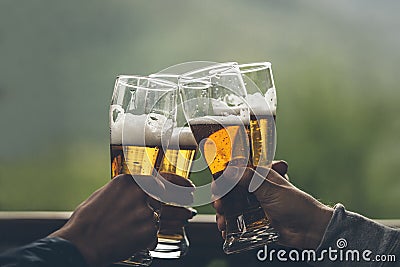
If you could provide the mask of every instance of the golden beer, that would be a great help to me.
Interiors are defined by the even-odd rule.
[[[157,170],[161,160],[163,156],[162,150],[159,146],[149,147],[145,147],[134,145],[126,145],[116,144],[118,145],[110,144],[111,160],[111,177],[113,178],[119,174],[144,175],[153,175],[155,170]]]
[[[171,173],[175,174],[183,178],[188,179],[189,177],[191,166],[196,152],[197,146],[189,146],[187,147],[181,147],[176,149],[170,148],[166,151],[165,156],[160,168],[160,172],[164,172]]]
[[[189,179],[191,167],[197,151],[197,144],[189,127],[178,127],[173,130],[172,136],[168,147],[165,153],[160,166],[159,172],[164,178],[172,183],[186,184],[187,183],[177,181],[177,179]],[[186,254],[189,246],[189,242],[186,236],[184,226],[174,227],[166,226],[163,222],[163,212],[167,212],[165,208],[171,205],[166,204],[162,204],[161,213],[160,229],[158,235],[158,243],[156,248],[150,252],[153,257],[160,258],[179,258]]]
[[[268,75],[270,64],[245,64],[240,66],[235,63],[224,63],[183,74],[179,81],[181,97],[184,101],[185,114],[201,151],[215,180],[216,196],[222,196],[221,200],[224,211],[226,226],[226,237],[223,247],[225,254],[237,253],[264,245],[275,240],[276,236],[273,232],[262,208],[253,193],[250,193],[248,188],[234,184],[238,182],[222,174],[228,166],[236,166],[254,168],[261,166],[271,167],[274,149],[275,130],[272,116],[254,116],[250,118],[251,114],[262,115],[272,113],[276,106],[274,94],[275,92]]]
[[[110,117],[110,143],[111,165],[111,179],[120,174],[129,174],[138,177],[145,177],[156,176],[162,160],[163,156],[162,144],[164,144],[163,140],[169,140],[175,120],[175,110],[177,90],[177,85],[167,81],[142,76],[128,75],[121,75],[116,79],[112,96],[109,115]],[[152,261],[149,250],[145,249],[137,252],[126,260],[122,261],[124,265],[145,266],[149,266]],[[151,196],[152,185],[146,189],[135,179],[139,186]],[[154,195],[158,197],[159,192],[155,192]]]
[[[250,114],[250,133],[252,160],[252,166],[259,166],[270,167],[272,160],[274,157],[275,148],[276,130],[275,124],[276,116],[271,114],[267,115],[258,115]]]
[[[204,139],[203,144],[200,148],[205,159],[214,178],[217,179],[225,169],[230,161],[241,159],[245,159],[249,145],[248,144],[248,137],[247,128],[239,124],[224,124],[224,125],[210,121],[201,123],[193,121],[192,120],[191,125],[196,140],[199,144]]]
[[[190,121],[196,141],[200,144],[201,153],[202,152],[213,176],[214,180],[218,179],[222,174],[229,162],[236,162],[243,166],[253,167],[253,160],[252,155],[255,154],[259,159],[264,150],[259,148],[265,140],[262,137],[261,125],[256,129],[253,121],[253,132],[252,134],[250,125],[242,125],[241,121],[220,123],[216,120],[208,120],[202,119],[194,119]],[[247,188],[236,185],[226,194],[221,198],[224,208],[224,212],[227,224],[226,229],[229,234],[226,239],[232,238],[236,239],[245,238],[243,232],[259,233],[259,238],[264,238],[263,235],[269,235],[258,229],[268,223],[264,213],[257,200],[253,194],[248,192]],[[249,151],[249,138],[254,134],[255,141],[254,149],[258,149],[255,153]],[[243,242],[243,249],[248,249],[249,245],[248,240]],[[238,244],[239,248],[242,245]]]
[[[236,162],[243,166],[251,166],[252,159],[249,149],[249,125],[243,125],[240,120],[229,122],[220,123],[214,120],[206,120],[203,118],[190,121],[197,143],[202,144],[200,148],[204,157],[215,180],[219,178],[230,162]],[[226,208],[226,214],[228,217],[240,214],[252,207],[256,207],[259,205],[254,196],[248,193],[246,189],[236,185],[230,192],[225,195],[222,199]]]

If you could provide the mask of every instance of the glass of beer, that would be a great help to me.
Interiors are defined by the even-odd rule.
[[[111,161],[111,179],[120,174],[130,174],[136,180],[135,175],[146,176],[156,176],[162,163],[163,157],[172,133],[175,120],[177,85],[171,82],[159,79],[137,76],[119,76],[116,80],[110,109]],[[143,250],[121,263],[125,264],[139,266],[148,266],[153,262],[148,250]],[[157,196],[155,192],[153,195],[150,188],[145,189],[140,182],[136,181],[149,195]]]
[[[193,187],[189,179],[191,167],[194,160],[197,149],[197,144],[189,127],[178,127],[174,128],[170,143],[166,151],[159,170],[160,175],[172,184],[166,186],[167,193],[164,201],[167,201],[161,205],[160,218],[160,228],[158,234],[158,243],[155,249],[149,252],[153,258],[172,259],[177,259],[182,257],[188,252],[189,246],[189,241],[186,235],[184,224],[186,222],[178,223],[171,223],[171,216],[177,215],[181,212],[186,213],[185,209],[192,209],[183,207],[181,201],[175,198],[179,198],[178,192],[169,187],[175,185]],[[184,206],[189,206],[190,199]],[[174,190],[176,193],[174,196]]]
[[[276,91],[272,74],[271,63],[267,62],[261,62],[259,63],[239,64],[240,71],[246,87],[247,95],[246,99],[250,109],[250,126],[252,157],[252,163],[254,167],[265,167],[270,168],[275,154],[276,140],[276,127],[275,127],[277,103]]]
[[[197,153],[197,144],[184,116],[180,99],[178,98],[176,121],[170,141],[159,170],[160,175],[173,184],[192,186],[191,182],[189,182],[191,168]],[[189,246],[189,241],[187,237],[184,225],[171,224],[163,218],[173,216],[178,212],[187,212],[182,209],[188,209],[195,213],[195,210],[182,203],[175,203],[179,201],[172,198],[164,200],[168,202],[161,205],[160,218],[160,228],[158,234],[158,243],[156,248],[149,252],[153,258],[170,259],[177,259],[182,257],[188,252]],[[170,73],[177,73],[173,66],[167,69],[169,73],[159,73],[150,75],[149,77],[159,78],[177,83],[179,75]],[[167,193],[174,194],[174,190],[169,190],[167,183],[166,188]]]
[[[236,253],[261,246],[271,241],[269,224],[264,212],[255,196],[245,188],[236,185],[239,180],[233,181],[223,173],[231,165],[253,167],[250,134],[250,110],[247,104],[247,94],[245,84],[237,64],[233,63],[226,63],[213,66],[188,73],[182,76],[179,81],[180,92],[183,102],[185,113],[196,140],[217,185],[219,194],[223,195],[222,201],[226,218],[226,238],[223,248],[226,254]]]
[[[250,110],[250,127],[251,153],[252,165],[255,170],[265,174],[266,168],[270,169],[275,155],[276,141],[276,116],[277,102],[276,91],[270,62],[260,62],[256,63],[241,64],[239,67],[246,89],[247,95],[246,99]],[[277,241],[278,235],[271,226],[270,229],[270,241]],[[253,183],[250,189],[255,190],[264,181],[260,180]]]

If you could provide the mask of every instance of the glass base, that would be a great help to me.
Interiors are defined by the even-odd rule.
[[[223,247],[225,254],[233,254],[263,246],[269,243],[276,242],[278,239],[278,235],[270,225],[261,207],[258,207],[242,214],[232,217],[226,219],[227,225],[227,235]]]
[[[189,246],[189,242],[186,236],[184,228],[183,229],[174,234],[164,234],[158,233],[158,243],[156,248],[152,251],[150,251],[150,255],[154,258],[167,259],[177,259],[183,257],[187,253]]]
[[[139,266],[146,267],[150,266],[152,262],[152,258],[150,254],[149,250],[145,250],[137,252],[135,255],[134,255],[130,257],[126,260],[116,263],[116,265],[129,266]]]

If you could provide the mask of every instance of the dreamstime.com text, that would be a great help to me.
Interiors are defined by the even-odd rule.
[[[306,249],[301,251],[295,250],[272,249],[268,250],[267,244],[257,252],[257,259],[260,261],[271,261],[277,260],[283,262],[289,261],[296,262],[321,262],[325,261],[338,262],[397,262],[396,255],[386,254],[375,254],[370,250],[363,250],[361,251],[353,249],[346,249],[347,245],[347,240],[343,238],[339,238],[336,243],[336,248],[329,247],[318,252],[310,249]]]

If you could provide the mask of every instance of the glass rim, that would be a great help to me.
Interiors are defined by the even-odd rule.
[[[116,79],[116,85],[119,84],[130,88],[146,90],[153,91],[166,91],[164,92],[174,91],[178,90],[178,86],[177,84],[170,81],[165,80],[147,76],[133,75],[118,75]],[[122,79],[129,79],[146,80],[150,82],[154,82],[156,85],[163,86],[163,87],[150,88],[148,87],[137,85],[130,84],[126,82],[122,81]]]
[[[185,78],[186,79],[197,79],[211,77],[215,76],[218,73],[224,72],[228,70],[238,66],[238,63],[236,62],[226,62],[224,63],[220,63],[202,68],[201,68],[184,73],[185,74],[180,75],[179,79]],[[190,77],[190,75],[203,72],[208,70],[214,70],[214,71],[208,75],[201,77]]]
[[[182,75],[176,74],[170,74],[164,73],[166,74],[160,73],[154,73],[152,74],[151,74],[147,77],[154,79],[165,77],[170,78],[178,78]]]
[[[240,73],[243,74],[258,71],[268,69],[270,69],[272,65],[270,62],[253,62],[255,63],[251,63],[239,64],[238,66],[240,70]],[[250,69],[241,70],[241,68],[248,68]]]
[[[180,78],[179,87],[182,88],[194,90],[201,90],[210,88],[212,85],[212,83],[205,77],[201,78],[188,78],[187,80],[181,81],[181,79]],[[200,84],[202,85],[188,85],[191,84],[197,84],[195,83]]]

